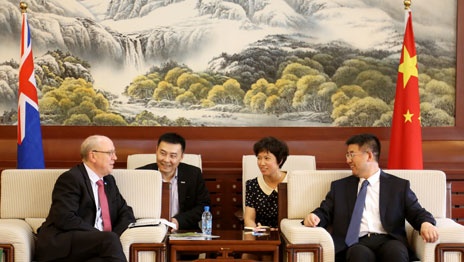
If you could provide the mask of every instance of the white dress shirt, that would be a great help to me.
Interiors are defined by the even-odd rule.
[[[90,184],[91,184],[94,197],[96,206],[96,217],[94,227],[99,230],[103,232],[103,222],[101,214],[101,210],[99,200],[98,188],[97,181],[100,180],[104,180],[101,178],[91,169],[84,163],[84,166],[86,170],[90,180]]]
[[[172,219],[172,217],[173,217],[178,214],[179,210],[178,185],[178,169],[176,169],[176,172],[173,178],[169,181],[167,181],[163,179],[164,182],[169,182],[170,184],[170,203],[169,218]]]
[[[365,203],[363,211],[360,228],[360,232],[359,236],[361,237],[370,233],[376,233],[385,234],[387,233],[383,227],[380,218],[379,203],[380,181],[380,169],[369,178],[368,177],[369,184],[367,188]],[[358,193],[365,178],[361,178],[358,184]]]

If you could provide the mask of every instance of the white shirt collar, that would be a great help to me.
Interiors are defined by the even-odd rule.
[[[84,166],[86,170],[90,180],[91,181],[96,184],[98,180],[99,180],[103,179],[101,178],[89,167],[84,163]]]
[[[261,175],[260,174],[257,178],[258,184],[263,192],[267,195],[269,195],[274,191],[278,192],[278,188],[271,188],[264,180],[263,176]],[[282,183],[286,183],[287,181],[287,174],[288,173],[284,172],[285,176],[283,181],[282,182]]]
[[[176,171],[174,175],[170,181],[169,182],[170,183],[172,183],[173,180],[177,180],[178,176],[178,168],[176,168]],[[167,182],[169,181],[167,181],[163,178],[162,177],[163,182]]]
[[[380,177],[381,169],[380,169],[367,179],[368,181],[369,181],[369,185],[374,186],[379,182]],[[365,178],[360,178],[359,184],[362,184],[363,181],[366,180]]]

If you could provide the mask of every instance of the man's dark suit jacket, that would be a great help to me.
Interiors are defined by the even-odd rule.
[[[201,219],[202,214],[204,210],[204,206],[210,206],[211,204],[209,194],[202,176],[200,168],[180,162],[178,168],[178,176],[177,181],[178,189],[179,213],[173,217],[179,222],[179,229],[198,229],[199,225],[198,223]],[[138,169],[143,169],[158,170],[157,163],[153,163],[137,168]]]
[[[414,255],[409,247],[406,235],[405,226],[405,219],[412,225],[414,229],[419,230],[423,222],[429,222],[435,225],[435,220],[431,214],[421,207],[415,194],[410,188],[409,180],[405,180],[381,171],[380,178],[379,206],[381,223],[387,233],[404,244],[410,251],[410,258]],[[320,207],[313,211],[320,219],[319,227],[332,227],[332,235],[335,246],[335,254],[347,248],[345,243],[345,239],[358,191],[359,178],[352,176],[348,177],[332,182],[330,191],[322,202]]]
[[[99,230],[94,227],[96,216],[96,205],[89,177],[83,164],[81,163],[61,175],[57,180],[54,187],[52,195],[52,205],[48,216],[45,222],[38,230],[38,236],[36,258],[38,260],[52,260],[66,257],[70,253],[73,231],[93,231],[98,232]],[[127,205],[120,193],[112,175],[108,175],[103,178],[105,185],[105,192],[107,196],[113,232],[120,236],[131,222],[135,222],[135,218],[131,207]]]

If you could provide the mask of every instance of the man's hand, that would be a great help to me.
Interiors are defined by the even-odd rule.
[[[179,229],[179,224],[177,220],[178,219],[172,218],[171,221],[173,223],[176,225],[176,229],[172,228],[171,227],[171,232],[174,232]]]
[[[315,227],[319,224],[320,220],[320,218],[316,215],[312,213],[311,213],[307,215],[304,220],[304,226],[311,227]]]
[[[428,242],[431,243],[437,241],[439,237],[438,231],[436,227],[430,223],[428,222],[424,222],[421,224],[420,233],[421,237],[423,238],[424,242]]]

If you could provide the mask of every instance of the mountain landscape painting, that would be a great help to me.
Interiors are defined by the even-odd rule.
[[[397,76],[405,24],[404,1],[335,0],[32,0],[27,4],[42,125],[143,126],[248,126],[291,127],[336,126],[386,127],[391,125]],[[412,4],[412,16],[418,63],[421,118],[422,126],[454,126],[455,118],[456,36],[457,0],[414,0]],[[22,19],[18,0],[0,0],[0,124],[15,125],[17,121],[18,78]]]

